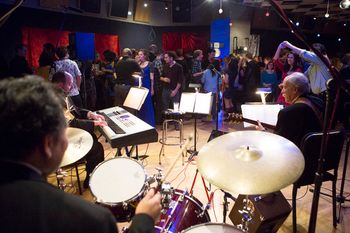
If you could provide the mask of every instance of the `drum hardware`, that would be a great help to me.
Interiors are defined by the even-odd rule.
[[[242,223],[237,225],[238,228],[245,232],[248,232],[249,228],[248,226],[249,224],[252,220],[252,216],[255,210],[254,205],[248,198],[248,196],[245,196],[247,197],[243,199],[243,209],[238,211],[242,216]]]
[[[58,184],[59,189],[63,190],[63,191],[68,187],[72,187],[72,184],[66,184],[64,178],[68,176],[66,171],[64,171],[60,168],[56,170],[56,177]]]
[[[228,209],[228,205],[231,203],[226,199],[230,198],[232,201],[236,201],[236,198],[231,195],[230,193],[223,191],[225,190],[220,190],[224,193],[223,210],[223,222],[226,223],[226,218]]]
[[[162,196],[162,198],[161,202],[163,210],[166,208],[169,208],[169,206],[171,202],[172,197],[174,193],[174,189],[173,188],[169,182],[164,182],[161,187],[160,192]]]

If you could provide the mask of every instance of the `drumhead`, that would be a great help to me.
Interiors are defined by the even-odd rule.
[[[130,200],[139,195],[143,188],[146,182],[146,175],[144,170],[141,164],[134,160],[127,158],[115,158],[108,160],[101,163],[97,166],[91,175],[89,184],[91,192],[97,200],[97,202],[104,203],[110,203],[110,204],[122,202]]]
[[[180,233],[240,233],[244,232],[231,225],[219,223],[205,223],[203,224],[196,225],[185,230]]]

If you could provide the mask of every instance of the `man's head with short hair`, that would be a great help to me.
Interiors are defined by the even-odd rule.
[[[56,51],[56,54],[59,59],[63,59],[64,58],[68,55],[68,51],[67,47],[65,47],[61,46],[63,47],[58,47]]]
[[[302,73],[298,72],[295,72],[285,77],[284,81],[283,79],[283,83],[279,85],[282,89],[282,91],[281,92],[285,99],[287,103],[293,103],[296,99],[297,97],[310,93],[310,86],[308,78]]]
[[[66,123],[61,103],[61,98],[58,93],[56,88],[50,83],[37,76],[30,76],[23,78],[4,80],[0,82],[0,147],[2,151],[0,157],[2,159],[17,161],[24,161],[33,164],[45,174],[49,173],[56,169],[62,158],[67,145],[67,140],[65,135]]]
[[[67,93],[71,90],[73,82],[73,78],[71,74],[65,71],[58,71],[52,76],[52,80],[51,81]]]
[[[193,58],[195,59],[202,60],[203,56],[203,51],[198,49],[199,50],[195,50],[193,53]]]
[[[326,49],[324,45],[320,43],[314,43],[313,42],[312,47],[317,50],[323,55],[327,55],[327,53]]]
[[[124,48],[122,51],[122,55],[123,57],[127,57],[131,58],[132,56],[132,52],[130,48]]]
[[[165,62],[169,64],[170,63],[176,59],[176,53],[173,51],[168,51],[164,53],[164,58]]]

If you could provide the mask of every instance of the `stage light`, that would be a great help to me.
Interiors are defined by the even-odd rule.
[[[339,7],[342,9],[346,9],[350,8],[350,0],[343,0],[339,3]]]
[[[329,16],[330,16],[328,12],[324,15],[326,17],[324,18],[329,18]]]
[[[168,10],[168,4],[166,2],[165,5],[164,9],[167,10]]]
[[[318,18],[314,17],[313,16],[313,20],[316,20]]]
[[[230,28],[232,26],[232,22],[230,22],[229,24]]]
[[[132,14],[132,12],[130,11],[128,11],[128,15],[131,16]]]
[[[341,42],[341,38],[338,38],[338,42]]]
[[[346,27],[347,25],[348,24],[344,23],[343,26]]]
[[[317,37],[320,37],[320,34],[317,34]]]
[[[269,11],[267,10],[265,14],[266,17],[269,17],[270,15]]]
[[[222,14],[223,13],[223,9],[221,7],[218,12],[220,13],[218,14]]]
[[[329,0],[327,2],[327,8],[326,12],[324,16],[326,17],[324,18],[329,18],[330,14],[329,16]]]
[[[144,3],[144,7],[148,7],[148,4],[146,3]]]
[[[300,24],[297,20],[296,25],[297,26],[301,25]]]

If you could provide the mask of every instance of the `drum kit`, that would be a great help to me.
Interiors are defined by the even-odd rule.
[[[249,195],[254,194],[265,194],[277,191],[295,182],[302,173],[304,166],[304,158],[297,146],[283,137],[270,133],[258,131],[239,131],[223,135],[207,143],[198,153],[197,166],[200,173],[205,180],[223,190],[230,193]],[[168,174],[164,177],[160,169],[155,175],[148,177],[143,167],[138,161],[124,157],[116,157],[99,164],[92,173],[90,177],[90,189],[97,203],[111,210],[118,222],[130,221],[134,214],[137,205],[154,182],[156,182],[162,195],[162,210],[160,218],[155,227],[156,232],[176,233],[180,232],[184,233],[243,232],[249,232],[250,219],[253,209],[248,204],[241,210],[246,214],[242,219],[242,224],[235,226],[219,223],[210,223],[210,218],[206,207],[200,201],[185,190],[174,190],[171,185],[165,181]]]

